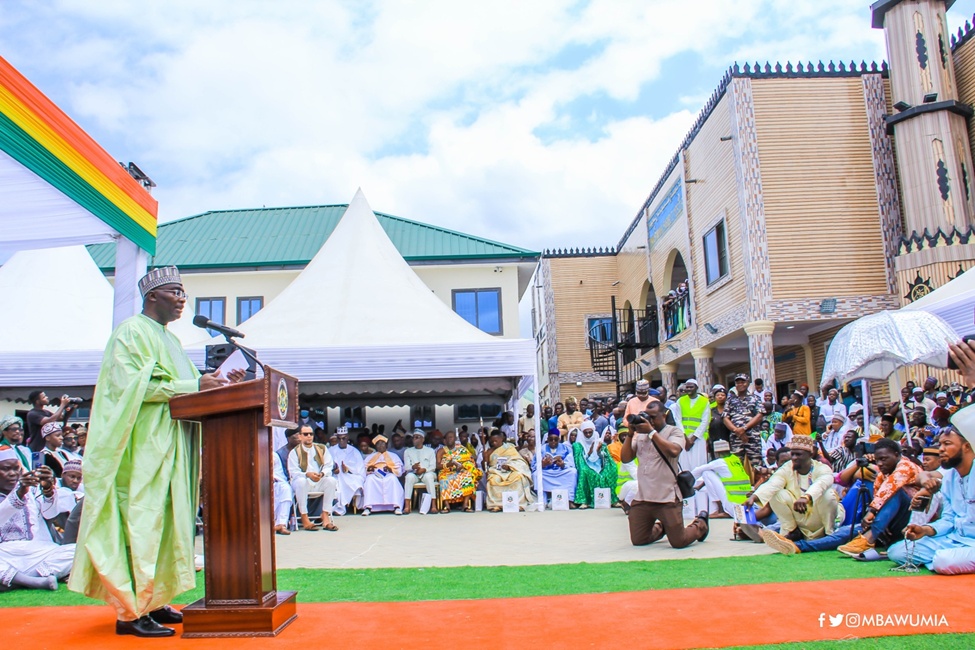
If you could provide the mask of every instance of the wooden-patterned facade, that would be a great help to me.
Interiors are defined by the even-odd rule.
[[[884,63],[737,64],[730,68],[614,249],[600,251],[546,251],[542,259],[544,291],[537,296],[551,305],[536,305],[536,330],[558,334],[557,349],[547,346],[545,401],[612,392],[614,384],[593,373],[587,346],[587,322],[595,314],[610,315],[610,298],[615,297],[618,309],[658,309],[658,345],[624,366],[622,373],[627,382],[643,376],[674,389],[681,380],[695,375],[700,382],[727,382],[735,372],[746,371],[782,392],[804,383],[817,387],[829,343],[842,325],[870,312],[901,307],[919,294],[918,281],[934,289],[975,265],[975,192],[967,187],[975,125],[962,114],[975,103],[975,29],[947,35],[943,0],[914,0],[885,8],[885,15],[873,18],[887,28],[893,71]],[[662,304],[685,278],[689,291],[687,327],[668,332]],[[925,77],[912,59],[919,29],[931,43],[948,42],[949,61],[932,60]],[[871,384],[872,399],[889,399],[890,391],[885,382]],[[958,103],[939,111],[925,107],[948,99]],[[721,239],[722,254],[716,257],[707,242]],[[944,144],[942,151],[930,142],[933,131]]]

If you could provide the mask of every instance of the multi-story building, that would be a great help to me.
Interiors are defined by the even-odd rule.
[[[680,379],[694,376],[704,385],[729,382],[734,373],[745,371],[782,394],[801,383],[818,386],[828,344],[839,327],[864,314],[901,306],[975,265],[975,240],[970,245],[975,201],[971,191],[972,102],[975,97],[975,47],[970,29],[948,39],[944,0],[886,0],[873,5],[874,26],[885,29],[891,65],[858,63],[736,64],[730,68],[616,246],[608,250],[545,251],[533,295],[544,400],[616,392],[643,376],[674,390]],[[875,399],[889,394],[887,384],[871,384]]]

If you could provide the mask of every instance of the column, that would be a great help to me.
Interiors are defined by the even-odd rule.
[[[142,308],[142,300],[138,287],[138,281],[145,275],[147,270],[148,254],[136,244],[123,236],[119,236],[116,245],[116,259],[114,281],[114,300],[113,329],[126,319],[139,313]]]
[[[658,369],[661,373],[663,387],[665,387],[669,396],[675,396],[677,391],[677,378],[678,364],[659,364]]]
[[[806,369],[806,384],[810,387],[810,391],[818,396],[819,394],[818,378],[816,372],[814,358],[814,353],[811,345],[807,343],[801,346],[803,351]]]
[[[774,391],[775,383],[773,332],[775,328],[775,323],[767,320],[760,320],[744,324],[744,330],[748,337],[752,381],[756,378],[763,378],[766,387]]]
[[[714,384],[714,361],[713,363],[714,350],[710,348],[695,348],[690,351],[692,358],[693,356],[695,367],[695,377],[699,384],[700,391],[705,394],[709,393],[711,388]]]

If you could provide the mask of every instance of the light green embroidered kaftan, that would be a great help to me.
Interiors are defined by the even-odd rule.
[[[70,589],[107,602],[117,609],[119,620],[134,620],[171,602],[175,596],[195,587],[194,548],[195,514],[198,502],[199,425],[171,420],[168,400],[175,395],[198,391],[199,374],[173,333],[142,313],[121,323],[109,340],[97,382],[83,464],[86,494],[73,569],[68,584]]]

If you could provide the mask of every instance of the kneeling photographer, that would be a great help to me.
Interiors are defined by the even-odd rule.
[[[626,418],[631,434],[620,449],[621,463],[628,463],[638,458],[637,487],[628,515],[631,543],[636,546],[650,544],[666,536],[672,547],[683,548],[696,541],[705,541],[709,531],[707,510],[702,511],[689,526],[684,527],[682,499],[693,496],[693,476],[682,472],[682,480],[678,479],[679,471],[678,457],[684,448],[685,436],[681,429],[666,423],[665,407],[658,402],[649,402],[644,413],[632,414]],[[691,495],[683,494],[690,489]]]

